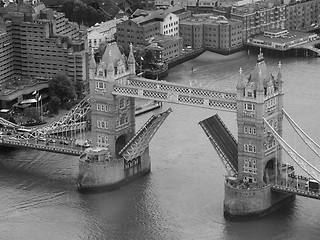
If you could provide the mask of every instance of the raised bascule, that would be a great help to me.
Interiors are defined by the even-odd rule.
[[[0,118],[3,133],[0,138],[0,145],[44,150],[79,156],[79,170],[77,185],[80,192],[92,192],[110,190],[124,185],[150,172],[151,168],[151,158],[149,154],[149,143],[154,135],[173,110],[169,109],[153,116],[138,130],[135,129],[135,98],[140,98],[219,110],[237,112],[238,135],[236,140],[217,114],[204,120],[199,123],[221,159],[227,171],[225,183],[224,216],[229,219],[239,219],[264,216],[291,201],[298,195],[311,198],[320,199],[319,187],[311,189],[306,185],[309,179],[320,182],[320,171],[289,146],[282,137],[283,119],[286,118],[304,142],[319,156],[320,148],[293,120],[283,108],[283,83],[280,62],[278,72],[274,77],[268,70],[261,52],[254,70],[249,76],[244,77],[241,69],[235,93],[218,91],[204,88],[151,80],[136,76],[135,69],[136,65],[131,45],[128,59],[121,54],[116,44],[109,44],[100,62],[96,63],[92,52],[89,66],[90,84],[90,95],[84,99],[67,114],[57,121],[42,127],[27,129]],[[91,128],[90,147],[86,148],[77,140]],[[281,161],[284,150],[295,163],[294,167]],[[298,176],[295,167],[303,170],[307,176]]]

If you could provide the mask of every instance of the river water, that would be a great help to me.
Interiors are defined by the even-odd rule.
[[[79,194],[74,187],[78,169],[76,157],[31,150],[16,150],[0,149],[0,239],[19,240],[23,239],[34,240],[74,240],[78,239],[139,240],[169,240],[220,239],[224,240],[279,239],[318,239],[320,232],[320,201],[299,197],[291,204],[260,220],[244,222],[229,222],[223,218],[224,180],[225,170],[220,160],[200,126],[198,122],[216,113],[218,111],[164,103],[163,108],[171,107],[173,111],[151,141],[150,152],[152,159],[152,173],[127,186],[115,191],[105,193],[88,195]],[[320,59],[314,58],[281,58],[285,96],[285,109],[310,136],[320,143],[320,133],[319,128],[320,110],[317,106],[320,102]],[[255,54],[248,56],[246,51],[227,56],[206,52],[197,58],[171,69],[167,81],[213,88],[225,91],[234,91],[241,66],[246,77],[253,69],[257,58]],[[237,130],[235,113],[218,112],[220,116],[235,137]],[[299,143],[286,122],[283,136],[305,154],[309,154]],[[272,73],[276,76],[279,58],[265,57],[267,65]],[[137,117],[137,127],[142,125],[152,113]],[[319,159],[309,156],[312,163],[320,168]]]

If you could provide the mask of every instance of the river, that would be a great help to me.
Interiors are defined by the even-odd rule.
[[[77,175],[77,157],[31,150],[16,150],[0,149],[0,239],[11,240],[74,240],[78,239],[119,240],[216,240],[223,240],[318,239],[320,232],[320,201],[299,197],[291,204],[272,214],[256,221],[238,222],[229,222],[223,218],[224,180],[225,170],[217,154],[199,125],[198,122],[218,112],[220,116],[235,137],[237,130],[235,113],[223,112],[213,110],[163,103],[163,109],[171,107],[173,111],[151,141],[150,152],[152,159],[152,173],[119,190],[98,194],[81,194],[76,191],[75,182]],[[320,102],[320,58],[281,58],[285,96],[285,109],[310,136],[320,143],[320,133],[319,129],[320,110],[317,106]],[[253,70],[257,59],[256,53],[249,56],[245,51],[228,56],[222,56],[214,53],[206,52],[197,58],[170,69],[167,81],[213,88],[225,91],[235,91],[240,66],[245,77]],[[289,129],[289,124],[285,123],[284,138],[305,152]],[[275,76],[278,70],[278,59],[266,56],[265,60],[270,70]],[[137,117],[137,126],[141,126],[152,113]],[[311,161],[320,168],[319,160],[310,156]]]

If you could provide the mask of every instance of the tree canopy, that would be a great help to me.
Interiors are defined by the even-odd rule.
[[[66,17],[71,21],[73,22],[77,22],[78,24],[82,24],[82,23],[86,26],[92,26],[96,23],[99,22],[103,22],[107,20],[107,16],[101,10],[93,8],[92,6],[89,6],[79,0],[66,0],[62,5],[60,11],[65,13]]]
[[[67,102],[69,101],[73,101],[76,97],[76,92],[74,83],[71,81],[69,77],[64,74],[59,73],[54,76],[49,82],[49,87],[50,97],[56,96],[60,101],[62,105]]]

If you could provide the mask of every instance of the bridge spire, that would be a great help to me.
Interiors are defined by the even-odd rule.
[[[94,76],[96,72],[96,66],[97,68],[96,62],[94,56],[94,50],[92,47],[91,51],[89,63],[89,78],[91,78],[91,80]]]
[[[282,82],[283,84],[282,78],[281,63],[279,60],[278,68],[279,68],[276,80],[276,84],[278,88],[279,93],[282,93]]]
[[[113,63],[111,49],[109,52],[109,60],[107,66],[107,80],[114,81],[114,73],[115,75],[114,65]]]
[[[241,67],[240,66],[239,72],[239,76],[237,86],[237,90],[243,90],[245,87],[243,80],[243,76],[242,73],[243,71]]]
[[[133,52],[133,47],[131,42],[130,45],[130,50],[128,58],[128,66],[130,74],[134,75],[136,74],[135,69],[135,65],[136,63]]]

